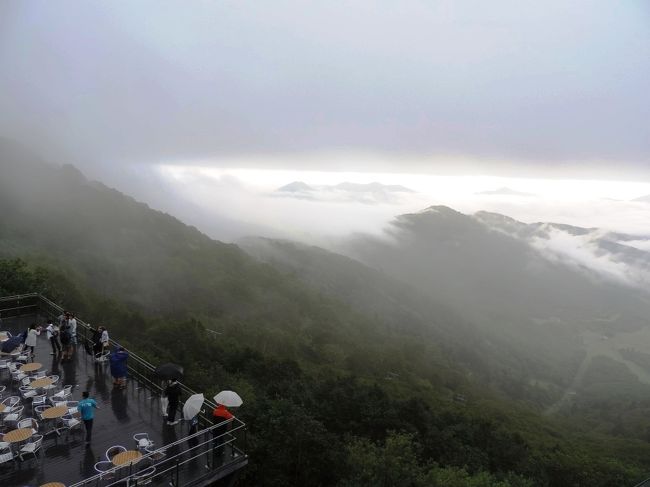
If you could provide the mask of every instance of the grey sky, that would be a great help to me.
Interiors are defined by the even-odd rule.
[[[299,166],[323,164],[321,158],[298,157],[315,153],[371,153],[394,169],[431,172],[446,157],[475,159],[489,166],[518,164],[539,169],[573,166],[643,172],[650,162],[650,7],[646,0],[500,1],[394,1],[308,2],[66,1],[3,1],[0,5],[0,134],[16,138],[56,159],[65,158],[84,166],[92,163],[218,161],[235,155],[240,162],[253,155],[259,164]],[[347,169],[369,169],[350,157]]]

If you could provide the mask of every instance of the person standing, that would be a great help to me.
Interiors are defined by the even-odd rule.
[[[70,314],[70,319],[68,320],[68,324],[70,332],[71,340],[71,344],[75,349],[76,351],[77,341],[77,321],[74,314]]]
[[[66,311],[62,311],[61,315],[57,316],[59,330],[60,329],[62,329],[65,323],[66,324],[67,324],[68,316],[68,312]]]
[[[85,426],[86,434],[86,446],[89,446],[92,438],[92,432],[94,417],[94,410],[99,408],[95,400],[89,397],[89,392],[85,390],[82,394],[82,400],[78,402],[77,409],[79,413],[80,413]]]
[[[102,347],[102,354],[108,349],[109,345],[109,335],[107,329],[104,327],[102,327],[102,331],[100,339]]]
[[[128,352],[123,347],[119,347],[115,352],[111,353],[110,358],[110,369],[113,380],[113,386],[124,389],[126,386],[127,368]]]
[[[221,457],[224,451],[224,443],[226,440],[226,433],[231,429],[232,421],[228,421],[235,417],[223,404],[217,404],[217,406],[213,411],[213,420],[217,426],[212,431],[214,439],[213,441],[215,446],[215,453],[217,457]]]
[[[27,336],[25,340],[25,352],[30,354],[31,357],[34,357],[34,353],[37,342],[37,338],[40,334],[41,328],[35,324],[31,324],[28,330]]]
[[[102,331],[102,326],[98,326],[93,332],[92,340],[93,348],[93,355],[96,357],[101,355],[102,347],[101,341]]]
[[[59,335],[60,340],[62,348],[62,355],[61,360],[64,361],[70,360],[72,357],[72,350],[71,337],[68,323],[65,320],[64,323],[60,330]]]
[[[168,398],[167,421],[167,425],[176,425],[179,421],[175,419],[176,412],[178,408],[180,400],[181,392],[181,388],[180,384],[177,379],[173,379],[166,388],[164,392],[165,396]]]
[[[51,344],[52,348],[51,355],[55,355],[61,352],[61,345],[59,341],[58,334],[59,334],[58,327],[55,326],[52,319],[49,319],[46,329],[47,337]]]

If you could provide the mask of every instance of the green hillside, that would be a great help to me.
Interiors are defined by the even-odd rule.
[[[490,354],[482,350],[470,359],[462,355],[472,348],[462,344],[475,327],[435,301],[425,304],[407,288],[389,280],[346,300],[344,290],[327,293],[303,282],[304,276],[291,275],[252,258],[236,246],[213,241],[199,231],[101,184],[90,182],[72,167],[54,167],[34,160],[19,148],[0,147],[0,204],[3,210],[0,231],[0,294],[40,290],[93,323],[106,324],[114,335],[153,361],[173,359],[185,364],[190,385],[207,393],[226,388],[237,390],[247,401],[240,414],[250,425],[249,451],[252,460],[244,483],[252,486],[301,485],[344,486],[407,485],[508,486],[631,485],[650,470],[650,447],[643,441],[583,433],[564,423],[543,417],[524,402],[505,400],[503,389],[495,392],[474,373]],[[377,302],[374,296],[380,293],[396,301]],[[477,333],[472,343],[481,348],[484,337]],[[435,318],[414,315],[414,310],[433,314]]]

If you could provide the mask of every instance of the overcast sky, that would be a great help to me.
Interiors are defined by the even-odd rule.
[[[554,1],[499,0],[302,2],[294,1],[252,2],[3,0],[0,4],[0,135],[17,138],[58,162],[64,158],[86,168],[123,164],[199,164],[219,167],[420,172],[465,170],[495,174],[635,178],[650,178],[650,4],[645,0],[588,0]]]

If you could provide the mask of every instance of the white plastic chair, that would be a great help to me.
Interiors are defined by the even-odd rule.
[[[15,429],[18,423],[22,417],[24,406],[20,406],[18,407],[14,407],[10,413],[5,415],[4,420],[4,424],[7,428],[11,429]]]
[[[124,446],[118,445],[114,445],[107,449],[105,456],[107,460],[112,462],[112,458],[116,455],[127,450]]]
[[[150,447],[154,446],[154,442],[150,439],[148,433],[137,433],[132,436],[136,444],[136,448],[137,448],[141,451],[143,451]]]
[[[65,385],[60,391],[52,395],[52,401],[65,401],[69,400],[72,396],[72,385]]]
[[[39,429],[39,425],[37,421],[33,418],[27,418],[20,420],[17,424],[17,428],[31,428],[32,430],[32,434],[36,434],[37,433]]]
[[[95,354],[94,359],[95,363],[103,363],[108,362],[109,358],[110,352],[108,349],[103,352]]]
[[[22,462],[24,454],[30,454],[34,455],[35,460],[36,458],[36,454],[40,449],[42,445],[43,435],[33,435],[29,442],[21,447],[19,454],[19,457]]]
[[[37,395],[37,391],[33,388],[30,386],[24,386],[24,385],[19,387],[19,392],[22,398],[25,399],[36,396]]]
[[[42,395],[37,395],[33,396],[32,401],[32,411],[36,411],[35,410],[37,406],[46,405],[47,396],[44,394],[40,394]]]
[[[52,379],[52,384],[43,387],[43,388],[46,392],[50,391],[56,388],[56,385],[59,380],[59,376],[57,375],[52,375],[48,377]]]
[[[34,408],[34,413],[42,422],[44,419],[42,415],[44,411],[51,408],[51,406],[49,405],[39,405]]]
[[[12,377],[12,381],[16,382],[17,383],[22,383],[23,379],[27,377],[27,375],[16,368],[16,369],[11,372]]]
[[[105,472],[109,471],[116,466],[110,461],[98,461],[94,466],[95,471],[99,473],[101,479],[108,480],[115,478],[115,472],[111,472],[105,473]]]
[[[62,417],[63,428],[68,430],[70,432],[81,431],[81,427],[82,423],[77,415],[73,415],[72,413],[68,413]]]
[[[4,404],[7,408],[6,412],[8,412],[13,408],[20,404],[21,400],[19,396],[10,396],[2,400],[2,404]]]
[[[73,414],[77,412],[78,403],[80,402],[76,401],[66,401],[66,407],[68,408],[68,412],[69,414]]]
[[[6,445],[8,446],[0,446],[0,464],[3,464],[14,460],[15,456],[12,450],[10,445]]]

